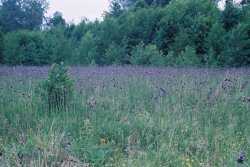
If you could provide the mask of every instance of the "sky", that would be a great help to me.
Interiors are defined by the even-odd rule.
[[[73,22],[74,23],[78,24],[81,20],[81,19],[85,17],[89,19],[91,21],[95,21],[96,19],[101,20],[102,20],[102,15],[104,12],[109,10],[109,0],[48,0],[49,4],[49,8],[50,7],[46,15],[47,16],[51,16],[57,11],[61,12],[63,14],[63,18],[69,23]],[[219,7],[223,10],[225,2],[225,0],[221,0],[219,3]],[[236,2],[240,2],[242,0],[233,0]]]
[[[218,4],[219,8],[223,10],[225,8],[225,4],[226,0],[221,0]],[[234,4],[235,2],[236,4],[241,2],[243,0],[233,0]]]
[[[68,22],[79,23],[83,17],[87,17],[90,21],[95,21],[95,19],[102,20],[102,15],[104,11],[108,11],[109,7],[109,0],[48,0],[49,4],[49,9],[46,15],[47,16],[51,16],[57,11],[61,12],[63,14],[63,18]]]
[[[218,5],[220,9],[224,9],[225,1],[226,0],[221,0],[223,1],[219,1]]]

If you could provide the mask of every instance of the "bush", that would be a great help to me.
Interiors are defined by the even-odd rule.
[[[59,63],[61,64],[53,64],[49,71],[48,76],[48,78],[43,85],[43,89],[44,93],[43,95],[47,101],[49,108],[49,109],[53,111],[58,110],[65,109],[68,105],[73,94],[73,82],[71,78],[67,75],[68,70],[65,66],[64,63]]]
[[[175,66],[175,62],[176,58],[175,56],[175,52],[171,51],[165,56],[164,60],[165,64],[164,62],[165,66]]]
[[[97,50],[98,51],[96,43],[96,39],[92,33],[91,32],[87,32],[82,38],[80,42],[79,51],[79,58],[78,63],[82,64],[80,65],[85,65],[96,64],[96,61],[98,54]]]
[[[219,59],[221,66],[237,67],[244,66],[248,66],[250,63],[250,30],[250,20],[249,18],[249,22],[245,24],[240,24],[238,25],[229,32],[228,31],[227,38],[227,42],[225,45],[225,47],[220,56]]]
[[[125,58],[127,54],[126,51],[126,46],[124,47],[118,46],[120,45],[116,45],[113,43],[111,44],[110,44],[108,48],[106,50],[105,57],[107,66],[108,65],[112,65],[112,64],[116,65],[120,65],[125,64]]]
[[[163,55],[164,54],[160,51],[158,49],[155,45],[148,45],[146,46],[142,43],[140,43],[140,44],[133,48],[132,53],[131,51],[131,55],[129,58],[130,63],[133,65],[150,65],[159,66],[164,64]]]
[[[189,46],[188,45],[185,49],[185,51],[182,51],[178,57],[177,57],[175,66],[180,67],[197,67],[201,66],[201,61],[197,54],[196,53],[194,48]]]
[[[41,65],[48,64],[48,56],[44,53],[45,48],[44,41],[41,33],[40,32],[21,30],[23,31],[12,32],[5,35],[4,40],[4,49],[3,47],[4,63],[5,63],[9,65],[21,65],[19,64],[26,65]]]

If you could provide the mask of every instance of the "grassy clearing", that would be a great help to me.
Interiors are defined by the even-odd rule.
[[[47,105],[36,92],[36,88],[39,82],[45,79],[47,75],[47,68],[29,67],[0,67],[0,150],[2,154],[0,161],[0,166],[100,166],[133,166],[206,167],[214,166],[218,167],[250,166],[250,103],[247,99],[250,95],[250,69],[242,69],[211,70],[201,69],[145,68],[115,67],[99,68],[74,68],[70,69],[70,75],[75,81],[74,96],[71,103],[65,111],[55,112],[49,112]],[[244,164],[237,164],[237,158],[241,152],[245,155]]]

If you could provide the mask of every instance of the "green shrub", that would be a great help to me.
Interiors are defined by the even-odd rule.
[[[207,54],[204,55],[204,60],[205,64],[204,65],[205,67],[209,67],[213,68],[218,66],[218,64],[217,60],[215,56],[215,52],[211,49],[210,49]]]
[[[188,45],[185,49],[185,51],[182,51],[178,57],[177,57],[175,66],[180,67],[197,67],[201,66],[201,61],[197,54],[196,53],[194,48],[189,46]]]
[[[105,55],[106,63],[108,65],[112,65],[110,64],[119,65],[125,64],[125,58],[127,54],[126,51],[126,45],[124,48],[124,46],[122,47],[113,43],[111,44],[110,44],[108,48],[107,47]]]
[[[171,51],[165,56],[164,61],[165,66],[174,66],[175,64],[176,57],[175,56],[175,52]]]
[[[48,76],[48,78],[43,85],[44,94],[43,94],[45,98],[46,99],[50,110],[54,111],[57,110],[65,109],[68,105],[73,94],[73,82],[71,78],[67,75],[68,70],[65,66],[64,63],[59,63],[61,64],[53,64],[49,71]]]
[[[140,43],[140,44],[134,47],[129,58],[130,63],[133,65],[150,65],[159,66],[164,64],[163,53],[159,50],[158,49],[155,45],[145,45],[144,43]]]
[[[4,42],[3,49],[4,63],[8,65],[41,65],[48,64],[49,58],[45,52],[45,45],[44,40],[41,33],[40,32],[32,31],[21,30],[19,31],[9,33],[4,36]]]

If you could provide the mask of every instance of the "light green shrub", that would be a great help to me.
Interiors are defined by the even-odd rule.
[[[68,105],[72,97],[73,93],[73,82],[71,78],[67,75],[68,70],[69,69],[65,67],[64,63],[59,63],[61,64],[53,64],[49,71],[48,75],[48,79],[44,82],[43,87],[44,93],[44,97],[46,98],[49,109],[54,111],[56,110],[65,109]]]

